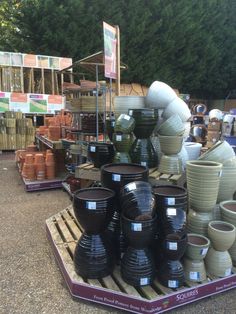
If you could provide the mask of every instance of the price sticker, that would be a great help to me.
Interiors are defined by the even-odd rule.
[[[166,204],[169,205],[175,205],[175,198],[167,198],[166,200]]]
[[[95,152],[96,151],[96,147],[95,146],[91,146],[90,149],[91,152]]]
[[[225,271],[225,276],[227,276],[231,275],[231,268],[227,269]]]
[[[121,175],[117,174],[112,174],[112,181],[116,181],[119,182],[121,181]]]
[[[116,141],[122,141],[122,135],[116,135]]]
[[[141,278],[140,280],[140,284],[141,286],[146,285],[148,285],[150,282],[149,278]]]
[[[147,166],[147,163],[145,162],[141,162],[142,167],[143,166]]]
[[[137,231],[138,232],[142,231],[142,224],[140,223],[132,223],[131,226],[131,230],[133,231]]]
[[[96,209],[96,202],[86,202],[87,208],[88,209],[92,209],[90,210],[95,209]]]
[[[208,250],[208,248],[203,248],[205,249],[201,249],[200,254],[203,256],[207,254]]]
[[[135,182],[130,183],[127,187],[127,190],[130,191],[131,191],[136,189],[136,185]]]
[[[167,242],[167,248],[170,250],[176,251],[178,249],[178,245],[177,242]]]
[[[133,110],[129,110],[129,115],[133,116],[131,115],[133,115]]]
[[[178,288],[178,281],[174,280],[168,280],[168,287],[171,288]]]
[[[167,216],[176,216],[177,215],[176,210],[176,208],[167,208]]]
[[[189,278],[192,280],[199,280],[200,278],[200,273],[198,272],[190,271],[189,274]]]
[[[130,116],[129,115],[125,115],[124,118],[125,120],[129,121],[130,120]]]

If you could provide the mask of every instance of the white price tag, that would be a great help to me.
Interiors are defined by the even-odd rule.
[[[115,121],[112,121],[111,126],[114,127],[115,125]]]
[[[167,198],[166,201],[167,205],[175,205],[175,198]]]
[[[176,251],[178,249],[178,245],[177,242],[167,242],[167,248],[170,250]]]
[[[200,273],[198,272],[190,271],[189,274],[189,278],[192,280],[199,280],[200,278]]]
[[[225,271],[225,276],[227,276],[231,275],[231,268],[227,269]]]
[[[121,175],[117,174],[112,174],[112,181],[116,181],[119,182],[121,181]]]
[[[86,203],[87,205],[87,209],[96,209],[96,202],[88,202]]]
[[[167,208],[167,216],[176,216],[176,208]]]
[[[127,188],[128,191],[131,191],[136,189],[136,185],[135,182],[133,182],[129,184]]]
[[[90,149],[91,152],[95,152],[96,151],[96,147],[95,146],[91,146]]]
[[[134,110],[129,110],[129,115],[131,115],[132,117],[133,111]]]
[[[122,141],[122,135],[116,135],[116,141]]]
[[[142,167],[143,166],[147,166],[147,163],[145,162],[141,162]]]
[[[148,285],[150,281],[149,282],[149,278],[142,278],[140,279],[140,283],[141,287],[143,285]]]
[[[136,232],[142,231],[142,224],[140,223],[132,223],[131,226],[131,230],[134,231],[138,231]]]
[[[130,120],[130,116],[129,115],[125,115],[124,118],[124,119],[129,121]]]
[[[178,286],[178,281],[174,280],[168,280],[168,287],[171,288],[177,288]]]
[[[203,248],[205,249],[201,249],[200,253],[202,256],[207,254],[208,250],[208,248]]]
[[[218,175],[220,178],[222,175],[222,170],[221,170]]]

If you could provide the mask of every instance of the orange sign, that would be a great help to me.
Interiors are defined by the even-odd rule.
[[[68,67],[72,65],[72,59],[70,58],[60,58],[60,66],[59,64],[60,70],[61,70]]]
[[[10,98],[11,102],[18,102],[27,103],[27,94],[21,93],[11,93],[11,94]]]
[[[51,104],[62,104],[62,96],[58,95],[49,95],[48,98],[48,103]]]
[[[30,54],[25,54],[24,57],[24,61],[23,65],[26,67],[35,67],[37,66],[36,59],[36,55]]]

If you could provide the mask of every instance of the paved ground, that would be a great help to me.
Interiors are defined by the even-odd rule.
[[[124,313],[123,311],[119,311],[88,302],[73,300],[66,286],[63,278],[57,266],[50,246],[47,240],[45,230],[45,220],[65,208],[71,203],[66,193],[60,190],[26,193],[23,185],[12,158],[6,158],[2,155],[0,159],[0,279],[0,313],[44,313],[48,314],[101,313]],[[196,302],[191,305],[185,306],[169,313],[181,314],[202,313],[236,313],[236,289]]]

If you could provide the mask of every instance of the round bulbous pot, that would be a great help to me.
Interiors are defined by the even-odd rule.
[[[180,260],[184,254],[187,246],[187,236],[186,234],[182,236],[182,237],[177,234],[168,234],[164,239],[162,242],[162,247],[165,258],[166,258],[170,260]]]
[[[232,271],[232,260],[228,251],[218,251],[211,247],[208,251],[208,252],[205,259],[205,264],[207,273],[214,276],[219,277],[225,277],[231,275]]]
[[[192,260],[197,260],[199,261],[204,259],[207,253],[210,246],[210,240],[206,237],[200,234],[188,233],[187,236],[187,245],[186,249],[185,254],[184,256]]]
[[[128,114],[134,118],[135,120],[135,126],[134,131],[133,131],[137,139],[138,138],[146,138],[150,137],[153,132],[157,122],[158,118],[158,110],[156,109],[151,109],[146,108],[142,109],[129,109]]]
[[[183,266],[180,261],[176,260],[170,260],[164,259],[159,267],[157,271],[158,278],[162,284],[166,287],[171,288],[178,288],[182,286],[184,282],[184,271]]]
[[[227,251],[233,244],[235,240],[236,234],[236,229],[234,225],[227,222],[221,221],[210,221],[208,225],[208,236],[214,249],[218,251]]]
[[[146,166],[149,168],[153,168],[157,166],[158,164],[158,156],[156,152],[152,143],[151,139],[149,138],[142,139],[136,138],[132,145],[130,149],[130,155],[132,162]]]
[[[103,165],[112,162],[114,155],[115,152],[113,144],[109,143],[101,142],[90,142],[88,146],[88,156],[92,161],[93,162],[95,167],[98,168],[99,168]]]
[[[194,260],[184,257],[183,262],[185,277],[186,280],[192,282],[201,282],[207,279],[206,274],[206,270],[205,265],[203,260]]]

